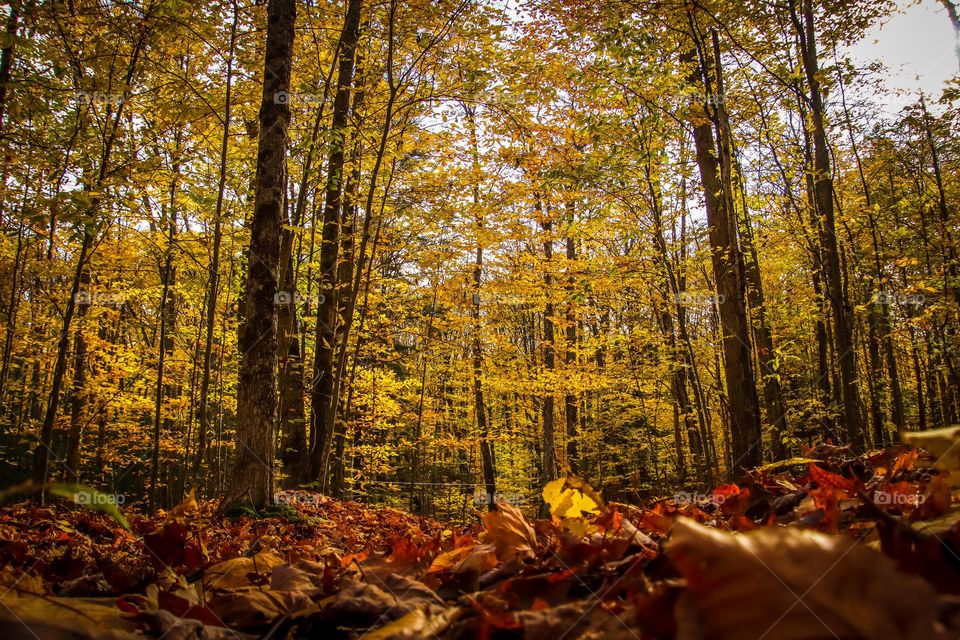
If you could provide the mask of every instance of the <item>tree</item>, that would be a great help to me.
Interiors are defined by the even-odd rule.
[[[322,297],[318,304],[315,332],[316,345],[311,390],[310,477],[325,487],[327,462],[336,418],[334,393],[335,357],[338,318],[337,311],[336,280],[343,207],[345,153],[347,146],[348,124],[357,46],[360,35],[361,0],[348,0],[341,36],[338,77],[333,109],[328,155],[319,268],[319,292]]]
[[[844,424],[848,441],[857,449],[863,446],[860,418],[860,404],[855,345],[853,339],[853,324],[848,300],[844,291],[834,208],[834,192],[825,124],[825,113],[821,88],[813,5],[812,0],[802,0],[799,9],[796,0],[789,0],[791,18],[800,42],[800,51],[809,94],[806,98],[809,104],[811,119],[811,133],[814,148],[811,172],[814,188],[815,209],[819,217],[827,294],[833,318],[833,334],[839,365]]]
[[[227,508],[237,504],[249,503],[258,508],[269,505],[273,498],[273,464],[276,421],[277,365],[276,302],[281,230],[283,218],[287,133],[290,117],[288,101],[293,52],[296,5],[295,0],[270,0],[267,9],[267,28],[262,95],[259,118],[259,142],[253,216],[251,222],[243,321],[238,342],[241,358],[237,395],[237,427],[235,460],[222,507]]]
[[[734,201],[729,136],[725,135],[720,113],[724,94],[719,61],[703,42],[695,17],[691,14],[690,22],[699,63],[690,76],[701,91],[702,114],[694,111],[693,134],[706,207],[713,268],[716,283],[717,305],[721,322],[727,401],[730,413],[733,467],[727,471],[738,477],[742,468],[752,468],[762,461],[760,415],[751,352],[751,338],[745,300],[746,287],[742,254],[739,245]]]

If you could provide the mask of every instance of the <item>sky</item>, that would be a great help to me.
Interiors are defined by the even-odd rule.
[[[958,61],[954,50],[955,40],[953,28],[945,10],[937,0],[921,0],[918,4],[907,0],[897,0],[901,10],[881,26],[875,27],[868,31],[864,38],[850,49],[849,53],[855,61],[881,60],[887,65],[889,72],[886,81],[888,88],[908,92],[907,96],[889,96],[885,101],[888,105],[893,106],[915,101],[920,90],[932,98],[939,97],[944,82],[958,73]]]

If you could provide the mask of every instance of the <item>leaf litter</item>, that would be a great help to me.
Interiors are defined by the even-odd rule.
[[[180,506],[152,517],[129,513],[129,531],[114,517],[58,503],[44,506],[23,502],[0,508],[0,629],[4,638],[283,638],[447,638],[755,640],[842,638],[923,640],[960,637],[960,512],[949,466],[932,466],[933,457],[922,450],[901,447],[857,457],[842,448],[825,448],[748,473],[743,483],[718,486],[703,495],[683,493],[635,506],[607,502],[582,479],[563,477],[543,487],[551,518],[535,520],[504,502],[469,527],[451,527],[393,509],[338,501],[305,491],[283,494],[292,507],[287,517],[222,519],[213,503],[188,496]]]

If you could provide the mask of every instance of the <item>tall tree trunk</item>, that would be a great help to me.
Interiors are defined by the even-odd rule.
[[[746,288],[746,301],[755,316],[751,324],[760,372],[764,406],[768,423],[771,429],[771,453],[774,461],[786,457],[787,452],[783,443],[783,433],[787,431],[786,413],[779,373],[776,366],[776,353],[772,333],[766,315],[765,297],[762,282],[759,258],[753,234],[745,187],[740,169],[724,97],[726,92],[721,65],[721,52],[718,32],[714,28],[711,32],[718,100],[714,104],[722,150],[722,160],[727,164],[731,191],[735,186],[739,189],[741,206],[737,220],[737,228],[742,246],[744,284]],[[732,176],[736,169],[736,179]]]
[[[305,464],[307,449],[304,372],[300,338],[300,321],[297,314],[298,294],[293,271],[293,232],[284,228],[281,243],[280,270],[280,291],[277,303],[277,324],[279,368],[279,430],[282,449],[281,453],[284,475],[284,487],[294,488],[307,481]],[[291,227],[299,226],[299,221],[291,221]]]
[[[547,376],[552,376],[542,399],[541,410],[543,440],[541,476],[541,485],[544,485],[557,477],[554,412],[554,393],[548,388],[553,385],[552,377],[555,371],[555,349],[553,289],[552,261],[553,257],[553,226],[549,204],[544,208],[539,195],[535,195],[537,211],[543,235],[544,272],[543,277],[546,301],[543,317],[543,366]]]
[[[150,507],[152,511],[160,507],[159,476],[162,424],[162,412],[164,401],[168,390],[164,380],[166,361],[173,353],[172,331],[174,331],[173,318],[173,288],[175,275],[173,259],[175,232],[174,210],[170,211],[169,235],[161,273],[162,289],[159,318],[160,325],[158,347],[157,370],[154,407],[150,494]],[[174,202],[174,188],[171,188],[171,202]]]
[[[260,123],[254,213],[252,218],[249,258],[244,305],[245,311],[238,341],[241,357],[237,396],[237,436],[235,460],[222,508],[248,502],[258,508],[272,503],[273,485],[274,435],[276,423],[277,359],[276,313],[275,306],[285,186],[285,159],[290,110],[286,100],[279,98],[289,92],[296,12],[296,0],[269,0],[267,11],[268,19],[263,79],[264,83],[259,118]]]
[[[166,209],[166,214],[162,216],[167,226],[167,243],[160,272],[162,287],[161,303],[159,308],[160,324],[154,414],[150,507],[154,510],[160,507],[158,485],[162,427],[170,427],[170,420],[162,418],[164,399],[174,395],[174,390],[165,380],[166,361],[174,355],[174,335],[176,327],[176,300],[174,290],[176,283],[176,269],[174,258],[177,230],[177,189],[179,181],[180,168],[179,159],[174,158],[172,163],[173,175],[169,191],[169,198]],[[175,155],[180,153],[180,131],[175,136]],[[168,496],[171,487],[167,486]]]
[[[24,240],[25,225],[21,219],[18,225],[17,237],[15,254],[11,270],[9,302],[6,311],[4,340],[2,356],[2,362],[0,362],[0,419],[7,414],[5,402],[8,378],[13,352],[14,339],[17,329],[17,314],[22,293],[21,288],[23,271],[26,263],[24,252],[25,245]],[[5,428],[0,424],[0,432]]]
[[[941,251],[942,268],[945,276],[944,293],[952,299],[956,305],[960,308],[960,275],[958,271],[957,253],[950,222],[950,212],[947,202],[947,196],[944,185],[940,159],[940,151],[934,138],[930,115],[926,106],[925,100],[921,94],[922,123],[926,140],[929,147],[934,178],[937,191],[937,209],[939,214],[940,232],[942,238]],[[946,389],[948,393],[940,395],[946,422],[954,422],[957,418],[958,410],[956,389],[960,386],[953,353],[950,346],[956,342],[957,328],[952,322],[946,321],[942,328],[942,350],[941,357],[945,365]]]
[[[349,326],[352,321],[354,294],[352,289],[355,273],[362,272],[363,264],[358,265],[355,245],[360,195],[360,187],[363,152],[363,138],[359,135],[363,122],[365,93],[364,89],[363,52],[358,50],[356,57],[352,112],[357,134],[353,138],[349,163],[350,169],[343,196],[343,204],[340,257],[338,261],[336,283],[337,316],[341,323],[338,327],[338,348],[334,360],[335,371],[331,415],[334,420],[332,474],[331,494],[338,497],[342,495],[345,475],[344,456],[346,445],[346,431],[348,427],[345,417],[344,405],[339,402],[339,396],[342,391],[349,340]],[[419,462],[419,440],[416,446],[414,469]],[[369,216],[365,216],[364,228],[368,230]],[[418,426],[422,418],[421,414],[418,418]],[[366,257],[361,254],[360,261]]]
[[[83,413],[86,402],[86,382],[88,366],[88,353],[86,337],[83,331],[83,321],[89,309],[90,304],[82,304],[77,312],[78,324],[74,337],[74,355],[73,378],[70,394],[70,424],[63,476],[66,482],[79,482],[80,478],[79,472],[81,447],[84,428]],[[88,290],[91,280],[89,270],[85,268],[81,276],[81,286]]]
[[[715,92],[706,50],[691,18],[700,64],[691,74],[691,80],[702,89],[705,97],[702,113],[695,113],[693,122],[696,156],[705,198],[712,261],[715,278],[724,358],[724,371],[730,415],[731,451],[732,460],[727,472],[733,477],[739,477],[741,468],[752,468],[762,462],[761,429],[756,383],[752,366],[750,329],[746,309],[742,259],[736,236],[736,222],[729,171],[720,164],[714,135],[724,144],[719,132],[715,106],[720,100]],[[721,149],[726,159],[729,151]]]
[[[573,231],[575,222],[575,203],[571,200],[566,203],[567,212],[565,244],[568,276],[567,281],[567,297],[565,319],[565,365],[570,376],[577,369],[577,319],[575,297],[576,278],[573,266],[577,258],[576,247],[576,238]],[[578,429],[579,418],[578,414],[579,404],[577,395],[569,389],[564,397],[564,410],[566,425],[566,449],[567,465],[572,473],[579,474]]]
[[[287,487],[310,483],[310,448],[308,443],[305,407],[305,332],[301,331],[302,323],[292,306],[292,315],[288,318],[282,305],[278,310],[278,322],[281,327],[281,357],[286,357],[286,364],[281,363],[280,376],[281,405],[280,426],[283,466]],[[343,42],[338,41],[330,67],[324,79],[324,88],[321,100],[315,114],[307,150],[304,159],[292,217],[291,227],[301,226],[306,216],[308,193],[311,189],[311,178],[332,78]],[[295,302],[297,273],[293,261],[293,232],[285,228],[281,242],[281,269],[287,269],[281,276],[281,287],[290,303]],[[304,317],[311,315],[312,267],[307,267],[307,291],[302,312]],[[308,266],[313,263],[317,206],[312,206]],[[300,343],[294,346],[294,339]]]
[[[488,509],[492,511],[495,507],[496,486],[492,446],[490,441],[487,411],[482,380],[484,359],[482,342],[481,297],[483,270],[485,220],[480,201],[480,172],[479,147],[476,132],[476,108],[464,105],[470,128],[471,161],[471,188],[474,219],[474,229],[476,236],[475,258],[472,273],[472,300],[471,311],[472,323],[471,356],[472,354],[474,408],[480,440],[481,462]]]
[[[846,438],[856,451],[862,449],[863,439],[860,421],[860,402],[857,375],[855,346],[853,340],[852,312],[843,290],[843,278],[834,212],[833,184],[825,126],[825,112],[820,83],[812,0],[802,0],[802,21],[797,12],[796,0],[788,0],[792,18],[800,41],[801,54],[808,88],[814,152],[813,169],[814,191],[816,210],[821,222],[821,242],[823,251],[827,294],[833,315],[833,336],[839,368],[841,393]]]
[[[337,88],[334,100],[330,138],[319,273],[319,294],[323,297],[318,305],[316,327],[316,346],[311,394],[310,477],[324,485],[326,478],[324,465],[327,459],[336,416],[333,410],[334,382],[334,361],[337,318],[336,281],[344,181],[345,150],[348,119],[350,109],[356,51],[360,34],[361,0],[348,0],[342,33]]]
[[[58,343],[47,407],[41,429],[40,441],[34,452],[34,461],[33,476],[36,483],[41,484],[46,481],[49,471],[48,466],[52,443],[52,436],[66,369],[69,346],[70,329],[76,309],[87,261],[94,241],[89,231],[85,228],[69,295],[67,299]]]

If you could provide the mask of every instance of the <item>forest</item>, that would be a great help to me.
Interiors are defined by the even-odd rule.
[[[0,626],[18,638],[115,637],[230,638],[951,638],[960,633],[960,432],[960,42],[960,4],[950,0],[252,0],[6,0],[0,19],[0,505]],[[952,77],[936,90],[897,91],[883,59],[862,60],[851,53],[887,22],[922,5],[957,36],[938,63]],[[837,564],[859,587],[825,578]],[[48,625],[60,615],[77,618],[69,630]]]

